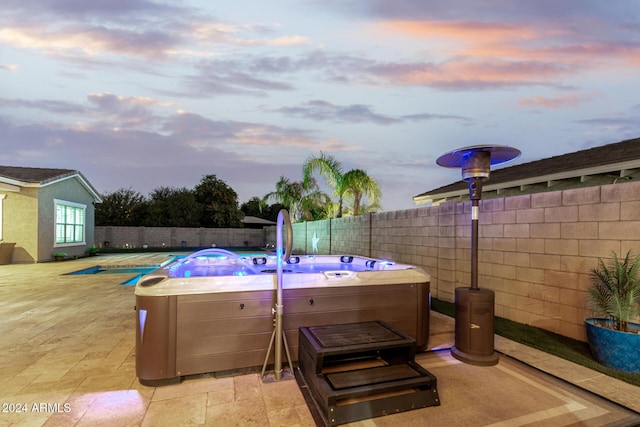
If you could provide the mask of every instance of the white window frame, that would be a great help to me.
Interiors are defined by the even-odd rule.
[[[58,199],[54,199],[54,247],[62,247],[79,246],[86,245],[86,211],[87,205]],[[83,210],[82,231],[82,241],[64,242],[58,242],[58,233],[57,210],[58,206],[65,206],[82,209]],[[78,225],[77,223],[72,225]]]

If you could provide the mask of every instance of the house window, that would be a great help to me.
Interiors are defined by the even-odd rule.
[[[71,202],[55,200],[56,220],[56,233],[55,241],[56,245],[81,244],[85,244],[85,217],[86,205],[79,204]]]

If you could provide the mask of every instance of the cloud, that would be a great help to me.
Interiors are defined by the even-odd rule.
[[[382,22],[377,25],[390,32],[397,32],[420,38],[428,38],[433,40],[448,41],[454,40],[465,45],[476,45],[490,43],[503,43],[507,40],[530,40],[536,37],[536,30],[526,25],[502,22],[485,22],[474,20],[458,20],[444,21],[422,20],[400,21],[391,20]]]
[[[57,100],[42,99],[36,100],[14,99],[0,98],[0,107],[9,110],[20,108],[34,109],[57,114],[77,114],[86,113],[87,111],[86,107],[73,102]]]
[[[479,60],[474,60],[466,58],[456,58],[440,63],[379,63],[364,70],[369,76],[378,80],[381,84],[403,86],[426,86],[446,90],[477,90],[503,88],[512,88],[520,86],[546,86],[557,87],[558,83],[554,82],[554,78],[572,75],[572,70],[566,69],[562,64],[548,63],[532,61],[506,61],[501,59]]]
[[[533,86],[564,88],[568,87],[558,79],[572,76],[576,71],[575,67],[560,63],[539,61],[511,61],[491,58],[481,59],[458,57],[439,62],[414,62],[380,61],[357,55],[333,54],[318,49],[299,56],[259,56],[246,55],[230,60],[218,60],[202,61],[195,66],[196,73],[183,77],[184,88],[162,92],[169,94],[179,94],[191,97],[207,97],[219,95],[234,95],[267,96],[270,91],[291,91],[297,89],[292,83],[294,76],[306,75],[313,79],[331,84],[397,87],[429,87],[449,91],[481,90]]]
[[[311,130],[295,128],[287,128],[263,123],[232,121],[221,121],[208,119],[198,114],[184,112],[168,118],[165,122],[162,130],[168,134],[178,136],[190,147],[197,151],[205,151],[212,147],[235,147],[239,145],[246,146],[246,149],[261,149],[292,147],[304,148],[312,150],[329,150],[334,151],[359,150],[357,146],[348,146],[340,141],[323,139],[317,136],[315,131]]]
[[[76,143],[86,146],[88,142],[102,140],[109,149],[118,150],[122,140],[128,141],[120,148],[127,153],[140,148],[158,144],[182,147],[183,153],[190,153],[196,156],[218,150],[251,150],[254,155],[269,158],[282,155],[272,147],[281,149],[294,148],[314,151],[321,150],[340,151],[359,150],[359,146],[348,146],[340,140],[323,137],[321,132],[311,129],[284,127],[264,123],[232,120],[213,120],[202,115],[181,110],[175,111],[176,103],[145,97],[125,97],[107,93],[88,94],[86,103],[46,100],[0,99],[0,108],[10,111],[20,108],[45,111],[59,115],[58,121],[51,116],[46,124],[31,123],[22,119],[23,124],[11,126],[5,124],[8,130],[4,143],[26,148],[30,143],[37,152],[39,147],[46,151],[49,143],[54,140],[58,146]]]
[[[312,100],[294,107],[285,107],[279,108],[273,111],[282,113],[289,116],[300,117],[318,121],[330,121],[338,123],[357,123],[368,122],[383,125],[388,125],[402,122],[401,118],[378,114],[373,112],[370,106],[359,104],[354,104],[346,106],[338,106],[329,102],[320,100]]]
[[[60,0],[53,2],[8,0],[3,6],[7,12],[4,19],[0,17],[0,42],[18,49],[37,51],[58,59],[68,61],[99,60],[106,64],[115,59],[165,62],[172,58],[209,57],[219,55],[226,46],[251,47],[270,46],[287,47],[309,43],[305,36],[276,33],[276,26],[254,25],[242,25],[217,19],[195,8],[166,3],[141,0],[94,0],[90,1]]]
[[[339,106],[323,100],[311,100],[294,107],[283,107],[275,109],[270,109],[263,106],[264,111],[278,112],[290,116],[303,118],[318,121],[329,121],[337,123],[372,123],[380,125],[387,125],[400,124],[409,121],[424,121],[438,119],[451,119],[458,120],[462,122],[467,122],[470,120],[461,116],[452,115],[430,114],[416,114],[395,116],[375,113],[370,105],[357,104],[353,104],[345,106]]]
[[[245,122],[211,120],[197,114],[182,113],[163,117],[162,129],[125,127],[118,129],[109,127],[105,119],[97,124],[87,121],[68,124],[58,122],[17,124],[14,120],[0,116],[0,164],[21,165],[35,167],[81,169],[100,192],[114,191],[119,188],[132,188],[144,194],[159,186],[194,187],[204,175],[214,173],[229,184],[239,193],[241,202],[252,196],[262,196],[272,189],[267,183],[275,183],[281,174],[299,180],[301,153],[294,150],[302,149],[302,153],[325,151],[333,152],[362,150],[357,146],[346,146],[343,142],[318,136],[314,131]],[[109,106],[109,102],[101,101],[103,113],[120,111],[121,103]]]
[[[54,114],[60,115],[60,123],[74,123],[75,129],[100,128],[108,129],[135,128],[141,128],[150,127],[162,121],[162,117],[156,114],[154,110],[158,108],[163,109],[175,107],[176,103],[144,97],[123,97],[108,93],[94,93],[88,95],[85,103],[46,99],[29,100],[0,98],[0,107],[10,111],[20,108],[25,109],[38,110]],[[56,123],[51,118],[50,123]]]
[[[0,64],[0,70],[4,70],[12,72],[14,72],[14,73],[18,71],[18,66],[14,64]]]
[[[608,116],[596,117],[578,120],[575,122],[587,126],[587,130],[584,134],[590,137],[597,137],[601,140],[604,136],[605,140],[635,138],[640,132],[640,116],[638,113],[637,105],[630,107],[629,112],[623,111],[616,114],[612,114]]]
[[[618,21],[625,18],[632,18],[635,4],[635,0],[620,0],[616,3],[621,7],[614,7],[600,0],[566,0],[559,2],[555,0],[522,0],[515,2],[506,2],[502,0],[485,0],[481,2],[474,0],[457,0],[453,2],[443,2],[439,0],[405,0],[390,2],[386,0],[372,0],[362,1],[324,0],[322,4],[338,14],[349,13],[353,16],[364,17],[373,20],[423,20],[427,19],[438,20],[449,20],[465,18],[469,19],[520,22],[528,21],[547,22],[550,26],[554,26],[559,22],[565,22],[595,16],[602,20],[611,21]]]
[[[169,3],[159,2],[147,0],[94,0],[89,2],[80,0],[55,0],[51,1],[33,0],[4,0],[3,5],[7,10],[25,14],[28,16],[63,17],[78,17],[83,18],[89,16],[126,16],[132,14],[158,14],[162,13],[168,15],[179,12],[184,12],[188,9],[174,6]]]
[[[526,98],[521,98],[518,102],[520,105],[527,106],[544,107],[542,108],[554,109],[578,107],[580,105],[591,100],[591,97],[581,94],[562,94],[548,97],[538,96]]]
[[[630,1],[620,3],[615,8],[594,0],[585,1],[571,0],[560,2],[529,0],[516,2],[488,1],[484,2],[464,1],[451,2],[415,1],[386,2],[373,0],[369,2],[334,4],[337,10],[346,8],[352,13],[368,18],[371,22],[370,31],[376,37],[388,36],[411,43],[426,42],[425,54],[433,59],[429,62],[401,63],[380,61],[372,70],[373,74],[387,84],[428,86],[448,90],[465,90],[520,87],[533,85],[561,88],[570,86],[564,80],[597,69],[608,70],[613,66],[640,66],[640,42],[636,36],[638,31],[637,16],[623,12],[634,8],[634,3]]]
[[[202,61],[194,67],[196,73],[183,77],[184,89],[178,89],[172,92],[185,96],[197,98],[221,95],[237,95],[266,96],[266,91],[286,91],[293,90],[293,86],[289,83],[259,76],[259,73],[250,72],[255,65],[250,58],[243,60],[222,60]]]
[[[531,86],[568,88],[569,77],[615,61],[627,61],[639,65],[640,44],[630,37],[633,28],[619,28],[605,38],[600,37],[608,15],[596,18],[590,17],[589,25],[580,26],[575,21],[554,18],[553,25],[543,19],[549,17],[544,8],[530,2],[522,2],[531,15],[519,14],[516,7],[483,7],[464,2],[468,9],[454,5],[440,6],[431,2],[397,2],[394,6],[377,2],[352,8],[350,12],[372,15],[378,19],[369,27],[374,36],[393,34],[416,40],[429,40],[429,60],[406,61],[315,50],[300,54],[274,55],[263,51],[261,55],[250,55],[244,48],[307,46],[311,41],[303,35],[284,34],[277,24],[239,24],[215,18],[198,9],[147,1],[83,2],[68,0],[39,4],[30,0],[23,3],[13,1],[8,4],[11,17],[0,31],[0,41],[15,48],[42,52],[54,58],[95,67],[99,64],[137,69],[146,73],[158,72],[148,61],[163,63],[182,58],[191,69],[180,77],[184,87],[157,90],[167,95],[197,98],[224,95],[268,96],[270,91],[291,91],[296,89],[294,76],[305,74],[310,78],[329,83],[397,87],[407,86],[426,87],[449,91],[508,89]],[[561,15],[570,9],[546,4]],[[237,49],[232,59],[225,59],[231,49]],[[346,6],[334,5],[339,10]]]

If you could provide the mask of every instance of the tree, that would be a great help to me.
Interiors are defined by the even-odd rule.
[[[251,216],[258,217],[266,219],[263,215],[263,210],[261,207],[261,200],[258,196],[254,196],[246,202],[241,204],[240,209],[245,216]]]
[[[107,226],[137,226],[142,224],[148,206],[148,202],[144,196],[138,192],[131,189],[120,188],[114,192],[101,195],[103,202],[95,205],[95,219],[96,225]]]
[[[203,176],[201,181],[194,189],[195,200],[201,205],[201,217],[200,222],[201,226],[210,227],[237,227],[241,226],[241,212],[238,207],[238,197],[236,192],[223,181],[218,179],[214,174]]]
[[[326,194],[320,191],[316,181],[312,179],[306,182],[297,181],[293,182],[282,175],[276,185],[276,190],[265,195],[262,200],[263,207],[270,201],[274,201],[287,207],[289,211],[290,216],[294,222],[302,219],[311,220],[324,218],[323,214],[326,210],[326,206],[330,203],[330,197]]]
[[[280,203],[273,203],[273,204],[266,206],[262,208],[263,214],[263,218],[276,222],[279,212],[283,209],[284,209],[288,208],[284,205]]]
[[[380,209],[380,205],[381,193],[377,182],[363,170],[359,169],[353,169],[343,175],[345,195],[353,199],[353,215],[359,215],[361,211],[376,210]],[[362,206],[362,200],[365,195],[370,201],[370,206]]]
[[[187,227],[200,227],[201,207],[197,202],[194,192],[186,188],[159,187],[151,192],[145,223],[146,226]]]
[[[379,202],[381,198],[381,192],[377,181],[361,169],[353,169],[345,173],[343,172],[341,163],[332,156],[321,152],[319,157],[311,156],[303,163],[303,182],[307,182],[312,179],[312,175],[316,172],[325,177],[327,184],[333,188],[335,194],[338,199],[338,205],[336,217],[342,217],[344,209],[344,199],[347,197],[353,200],[353,215],[359,215],[361,211],[363,197],[366,196],[370,202],[370,208],[379,209]]]

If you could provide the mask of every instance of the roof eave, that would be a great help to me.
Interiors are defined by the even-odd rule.
[[[613,172],[619,172],[621,177],[626,175],[628,170],[640,168],[640,159],[635,160],[588,168],[579,169],[558,173],[532,177],[511,181],[493,184],[489,184],[483,186],[483,190],[490,191],[536,184],[574,178],[579,178]],[[433,203],[437,200],[461,196],[467,194],[468,189],[460,189],[443,193],[429,193],[413,197],[415,205]]]
[[[34,185],[42,187],[50,185],[64,181],[71,178],[75,178],[78,179],[85,189],[90,193],[93,198],[95,203],[101,203],[103,202],[100,196],[96,190],[89,183],[80,172],[76,172],[69,175],[56,177],[45,182]]]
[[[0,179],[0,191],[15,192],[20,192],[21,188],[21,186],[20,185],[16,185],[16,183],[12,182],[13,180]]]

